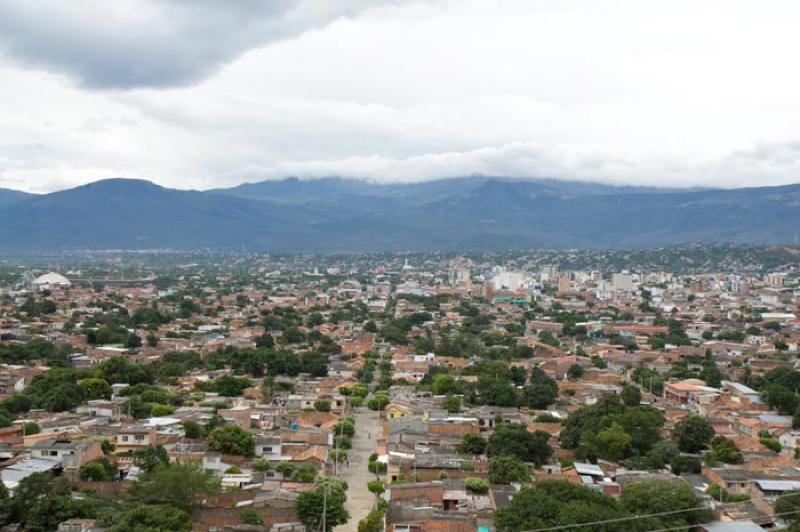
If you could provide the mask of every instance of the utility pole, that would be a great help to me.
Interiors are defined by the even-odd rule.
[[[325,485],[325,489],[323,493],[323,504],[322,523],[322,527],[321,532],[327,532],[326,524],[327,502],[328,483],[326,481]]]
[[[341,438],[341,422],[342,420],[341,416],[338,425],[339,425],[338,429],[338,437],[335,437],[335,442],[334,465],[334,477],[338,477],[338,471],[339,449],[339,442]]]

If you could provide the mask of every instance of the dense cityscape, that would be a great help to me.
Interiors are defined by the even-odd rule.
[[[788,0],[247,0],[0,0],[0,532],[800,532],[800,70],[794,67],[800,47],[800,2]]]
[[[519,530],[752,530],[799,523],[800,394],[797,247],[718,246],[638,251],[544,251],[467,254],[284,255],[140,252],[0,259],[0,288],[0,520],[32,530],[351,530],[361,532]],[[710,255],[730,269],[716,272],[706,260]]]

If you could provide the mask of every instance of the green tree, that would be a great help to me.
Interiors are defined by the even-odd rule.
[[[527,465],[516,456],[502,455],[491,458],[489,465],[489,479],[494,484],[507,484],[513,482],[526,482],[530,479]]]
[[[378,508],[369,512],[367,516],[359,521],[357,530],[360,532],[383,532],[384,529],[383,524],[384,512]]]
[[[146,340],[148,347],[154,348],[158,346],[159,340],[158,336],[152,332],[151,332],[146,336]]]
[[[330,532],[334,527],[347,522],[349,515],[345,507],[346,498],[346,487],[336,482],[329,482],[321,479],[314,490],[300,493],[295,501],[295,510],[301,522],[310,530],[316,530]]]
[[[800,490],[783,493],[776,501],[774,507],[775,514],[781,515],[783,520],[791,523],[790,532],[795,532],[800,529]]]
[[[225,397],[234,397],[241,396],[244,390],[252,385],[249,379],[241,377],[236,377],[229,375],[224,375],[214,380],[211,384],[211,391],[214,391]]]
[[[128,492],[129,496],[134,500],[147,504],[165,504],[184,511],[190,514],[199,504],[201,500],[211,494],[218,492],[220,488],[219,480],[212,472],[204,471],[199,464],[189,462],[166,465],[159,465],[152,470],[141,475],[140,480],[132,485]]]
[[[247,508],[243,510],[241,515],[242,523],[250,525],[263,526],[264,522],[260,514],[253,508]]]
[[[376,393],[367,403],[368,408],[375,411],[384,409],[389,403],[390,401],[388,395],[381,393]]]
[[[636,521],[637,526],[645,530],[685,527],[710,521],[714,519],[709,510],[695,510],[702,506],[691,486],[685,483],[652,480],[628,484],[623,491],[619,500],[623,507],[634,515],[671,514],[657,517],[644,518]],[[691,510],[684,512],[676,513],[679,510]]]
[[[49,496],[69,496],[70,490],[68,481],[62,477],[55,477],[49,472],[33,473],[21,480],[15,491],[13,501],[15,520],[26,524],[31,519],[42,520],[31,514],[38,513],[44,508],[35,506],[41,501]]]
[[[448,373],[439,373],[433,377],[433,380],[431,386],[431,392],[436,395],[442,395],[457,394],[461,392],[461,388],[454,376]]]
[[[458,396],[452,395],[447,395],[444,399],[442,403],[443,408],[450,413],[456,413],[460,412],[461,408],[461,400]]]
[[[596,437],[596,455],[602,458],[617,462],[621,461],[630,454],[632,437],[618,424],[613,424],[612,426],[605,429],[598,433]]]
[[[141,449],[134,450],[134,464],[146,472],[151,472],[157,467],[163,465],[169,465],[170,462],[168,454],[165,448],[160,445],[151,446]]]
[[[368,481],[368,490],[372,493],[378,496],[385,491],[385,486],[383,481],[380,480]]]
[[[345,416],[339,420],[334,428],[334,433],[337,435],[343,435],[352,438],[355,434],[355,423],[353,418],[349,416]]]
[[[696,453],[706,448],[714,436],[714,430],[706,420],[697,414],[691,414],[676,424],[673,432],[673,436],[677,442],[679,447],[682,452],[691,453]]]
[[[702,462],[698,456],[686,455],[679,455],[672,458],[670,462],[670,468],[674,475],[678,475],[685,473],[697,474],[701,473],[702,467]]]
[[[622,400],[625,405],[631,407],[640,405],[642,396],[639,387],[631,384],[625,384],[621,393]]]
[[[487,494],[489,490],[490,486],[488,480],[481,478],[476,478],[472,477],[466,479],[465,484],[466,489],[471,493],[478,494]]]
[[[111,387],[105,379],[99,378],[88,378],[80,381],[79,383],[84,393],[85,398],[88,400],[103,399],[107,399],[111,397],[112,391]]]
[[[538,367],[534,367],[531,374],[530,383],[524,387],[521,399],[522,404],[531,408],[540,409],[546,408],[555,402],[558,397],[558,387],[554,380]]]
[[[153,380],[152,370],[148,367],[133,363],[122,357],[114,357],[109,359],[99,366],[103,379],[110,383],[126,383],[132,385],[143,383],[151,384]]]
[[[165,504],[157,505],[136,504],[133,506],[112,516],[112,524],[108,532],[164,532],[168,531],[183,532],[189,532],[193,529],[190,515],[185,511]]]
[[[194,439],[198,439],[203,437],[203,430],[200,424],[195,421],[191,420],[185,420],[182,424],[184,430],[184,434],[186,438]]]
[[[457,445],[458,452],[475,455],[481,455],[487,450],[488,443],[485,438],[478,434],[468,433],[464,435],[461,443]]]
[[[517,532],[521,530],[556,527],[621,518],[626,514],[617,501],[597,491],[563,481],[539,481],[525,488],[515,495],[507,505],[495,513],[494,522],[497,532]],[[616,532],[627,528],[628,524],[611,523],[607,525],[594,525],[590,528],[577,528],[573,530]]]
[[[301,464],[294,469],[290,477],[292,481],[305,483],[309,483],[314,482],[317,476],[317,472],[315,468],[310,464]]]
[[[577,364],[573,364],[568,368],[567,375],[570,380],[576,380],[580,378],[584,375],[584,369],[581,365]]]
[[[321,412],[330,412],[331,408],[331,402],[327,400],[323,399],[319,399],[314,402],[314,410]]]
[[[268,332],[266,332],[260,336],[256,338],[255,342],[257,348],[263,348],[272,349],[275,343],[273,336]]]
[[[797,410],[800,405],[797,395],[785,386],[776,383],[770,384],[762,394],[764,401],[772,408],[777,409],[780,414],[787,415],[791,415]]]
[[[143,344],[141,337],[134,333],[133,333],[128,336],[126,343],[126,346],[130,348],[135,349],[141,347]]]
[[[249,457],[254,455],[255,449],[255,442],[252,433],[236,425],[226,425],[226,426],[214,429],[208,436],[208,450],[221,452],[225,454],[240,455]]]
[[[703,366],[701,377],[705,382],[708,387],[720,388],[724,376],[713,361],[707,360]]]
[[[174,412],[174,408],[171,406],[163,404],[153,404],[151,407],[151,411],[150,413],[152,417],[161,417],[170,415]]]
[[[112,462],[108,459],[104,457],[90,461],[79,468],[79,476],[81,480],[100,481],[111,481],[117,478],[118,469],[116,463]]]
[[[639,455],[643,455],[649,452],[652,447],[661,440],[661,430],[664,424],[664,416],[661,411],[651,406],[642,405],[628,408],[624,412],[613,417],[615,422],[620,425],[631,438],[631,445],[633,452]]]
[[[280,341],[285,344],[296,344],[304,342],[306,339],[306,334],[297,327],[293,326],[284,330],[280,338]]]
[[[80,476],[81,480],[91,480],[96,481],[105,480],[106,472],[105,468],[101,465],[96,462],[90,462],[81,466],[80,472]]]
[[[49,532],[55,530],[61,522],[73,518],[96,518],[96,506],[90,501],[75,500],[68,494],[57,494],[51,493],[35,502],[29,511],[24,526],[24,530],[32,532]]]
[[[356,396],[354,395],[349,399],[350,405],[354,408],[360,407],[363,403],[364,398],[361,396]]]
[[[717,436],[710,441],[711,451],[706,454],[706,460],[710,463],[720,462],[730,464],[740,464],[744,462],[744,457],[740,450],[736,445],[734,441],[724,436]]]
[[[101,446],[102,452],[106,455],[113,453],[116,447],[114,443],[111,440],[107,439],[103,439],[101,442]]]
[[[264,459],[256,459],[251,462],[251,467],[256,471],[266,471],[270,470],[271,466],[269,461]]]
[[[538,466],[545,462],[551,456],[553,451],[549,444],[550,435],[543,431],[529,432],[524,425],[513,423],[503,423],[495,427],[495,432],[489,437],[487,451],[490,456],[512,455],[526,462],[532,462]]]
[[[0,526],[2,526],[10,523],[14,514],[14,500],[10,498],[8,490],[3,482],[0,482]]]
[[[506,407],[516,406],[519,400],[516,389],[509,379],[502,377],[497,377],[491,374],[483,374],[479,376],[477,387],[479,401],[484,404]]]

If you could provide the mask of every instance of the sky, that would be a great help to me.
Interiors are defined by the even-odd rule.
[[[45,193],[111,177],[144,178],[168,187],[204,189],[293,176],[304,178],[339,176],[386,182],[406,182],[470,175],[572,179],[631,185],[737,187],[800,182],[800,71],[798,67],[800,1],[681,0],[257,0],[234,2],[227,0],[5,0],[0,3],[0,187]]]

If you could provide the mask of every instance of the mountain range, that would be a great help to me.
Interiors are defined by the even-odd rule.
[[[312,181],[293,178],[245,184],[233,188],[196,191],[169,189],[144,180],[110,179],[39,196],[0,188],[0,253],[28,253],[87,249],[151,249],[304,252],[428,250],[475,250],[521,248],[645,248],[695,242],[784,243],[793,241],[800,226],[800,185],[731,189],[668,189],[625,187],[546,179],[532,180],[497,177],[461,177],[410,184],[376,184],[366,181],[331,177]]]

